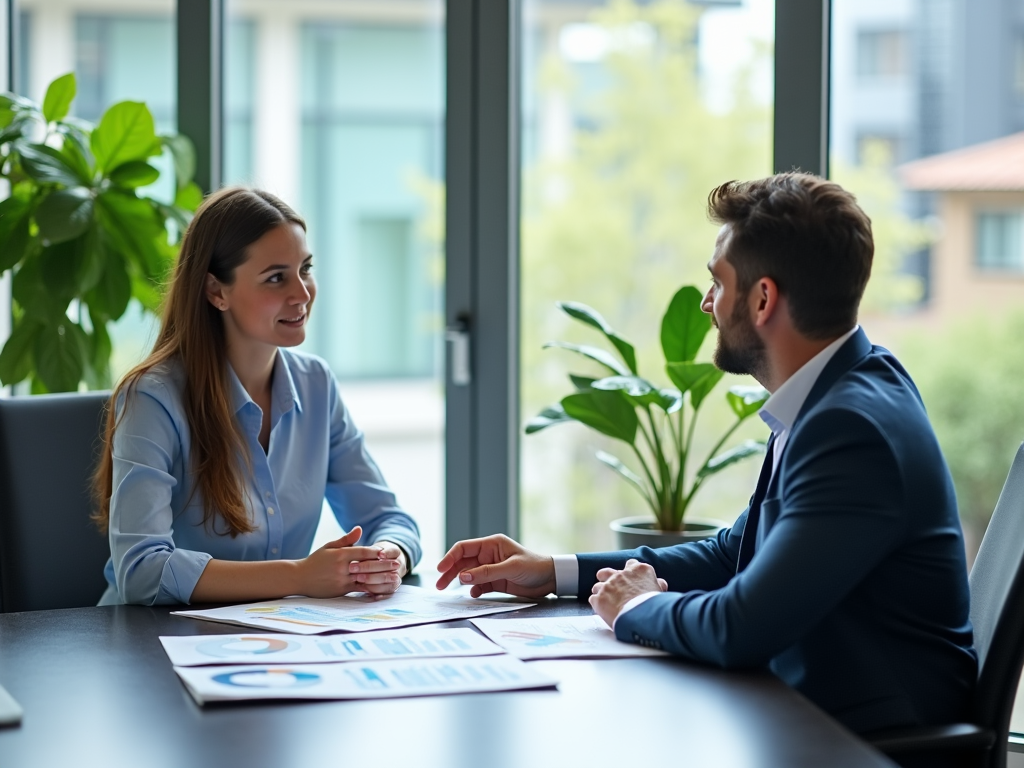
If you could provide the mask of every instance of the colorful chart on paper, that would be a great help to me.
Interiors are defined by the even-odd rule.
[[[401,659],[480,656],[502,654],[504,650],[469,627],[449,628],[426,626],[397,630],[384,630],[363,635],[317,636],[254,634],[211,636],[164,636],[159,639],[174,666],[190,666],[220,664],[298,664]]]
[[[542,688],[555,686],[557,681],[512,656],[503,655],[477,658],[412,660],[305,665],[298,667],[238,666],[178,667],[174,669],[198,703],[262,699],[369,699]]]
[[[515,656],[522,659],[565,658],[611,658],[667,655],[665,652],[619,641],[605,622],[597,615],[573,617],[547,617],[532,619],[472,619],[473,623],[489,638]]]
[[[519,610],[531,603],[474,599],[467,596],[403,585],[389,598],[379,601],[365,595],[327,599],[298,597],[211,609],[177,611],[173,614],[193,618],[289,633],[308,635],[337,631],[357,632],[471,618],[491,614]]]

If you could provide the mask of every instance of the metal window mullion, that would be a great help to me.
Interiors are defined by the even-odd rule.
[[[223,127],[224,119],[223,94],[224,0],[177,0],[176,24],[177,120],[178,131],[192,139],[196,150],[195,180],[205,193],[218,189],[222,181],[223,159]]]
[[[516,536],[518,525],[518,121],[517,61],[519,12],[517,0],[447,0],[446,217],[446,322],[450,327],[467,320],[470,337],[470,379],[468,384],[454,384],[449,362],[446,383],[446,538],[449,545],[459,539],[503,531]]]
[[[776,0],[775,27],[774,98],[774,171],[781,172],[797,169],[827,178],[829,173],[830,27],[831,0]]]

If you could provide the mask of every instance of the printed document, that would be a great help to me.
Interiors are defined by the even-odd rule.
[[[296,597],[212,609],[175,611],[174,615],[262,629],[308,635],[337,631],[357,632],[471,618],[491,614],[518,610],[534,603],[480,600],[468,596],[405,585],[401,585],[393,595],[380,601],[365,595],[324,599]]]
[[[363,635],[319,636],[250,633],[237,635],[163,636],[159,638],[173,665],[178,666],[241,664],[297,664],[425,658],[480,656],[503,654],[503,650],[470,628],[415,627],[409,629],[385,630]]]
[[[371,699],[544,688],[556,686],[556,681],[515,658],[504,655],[474,658],[413,660],[284,666],[254,666],[174,667],[198,704],[226,701],[270,699]]]
[[[600,617],[594,615],[570,617],[543,617],[531,619],[473,619],[472,621],[484,634],[511,654],[521,659],[585,658],[610,658],[666,656],[666,652],[616,640],[614,633]]]

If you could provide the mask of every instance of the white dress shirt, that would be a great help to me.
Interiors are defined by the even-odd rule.
[[[757,413],[770,428],[774,436],[772,478],[779,464],[791,429],[807,398],[825,367],[842,345],[858,331],[860,326],[855,327],[828,345],[787,379],[769,398]],[[575,596],[578,592],[579,572],[578,561],[575,555],[553,555],[557,596]],[[623,606],[616,619],[646,600],[660,593],[652,591],[634,597]]]

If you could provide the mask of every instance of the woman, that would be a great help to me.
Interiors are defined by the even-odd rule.
[[[156,345],[146,360],[127,374],[115,391],[107,421],[103,454],[95,479],[99,525],[109,531],[111,557],[104,570],[109,586],[99,604],[149,604],[252,601],[296,594],[327,598],[358,590],[382,597],[392,593],[421,554],[417,524],[398,507],[339,397],[336,381],[323,360],[287,349],[302,343],[316,291],[303,220],[277,197],[261,191],[230,187],[208,197],[185,233]],[[347,535],[309,554],[325,496]]]

